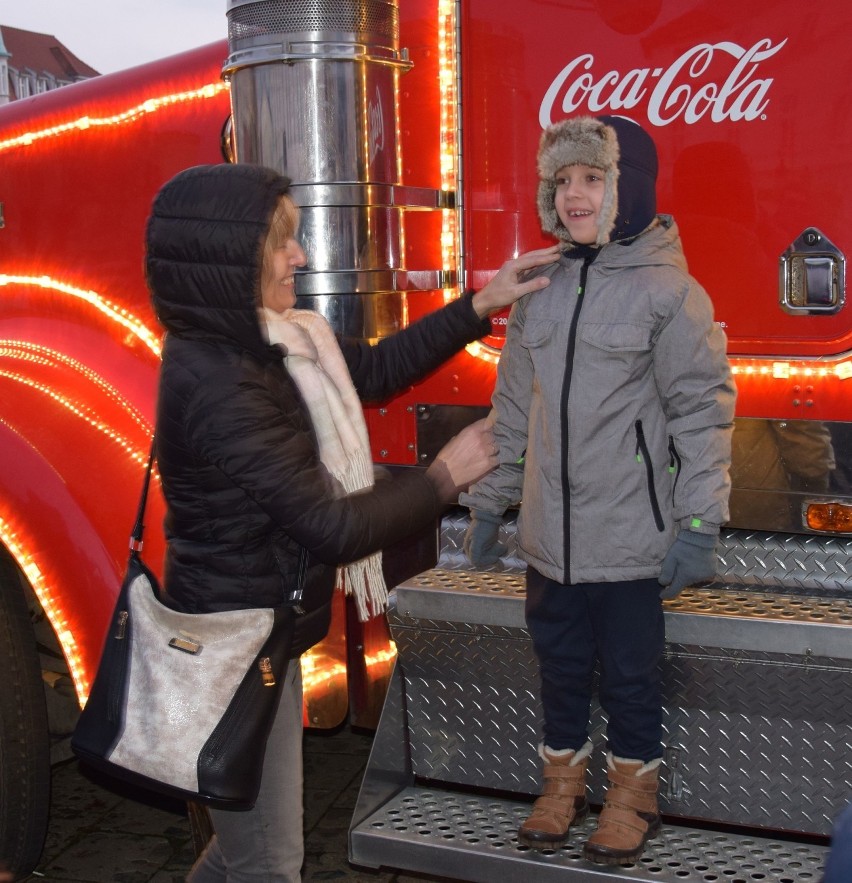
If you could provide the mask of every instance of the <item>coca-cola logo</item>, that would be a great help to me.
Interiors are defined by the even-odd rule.
[[[379,151],[383,149],[384,145],[384,126],[381,96],[376,86],[375,101],[368,101],[368,132],[369,154],[368,162],[371,163]]]
[[[769,102],[769,91],[774,78],[759,76],[761,64],[781,50],[788,40],[773,44],[770,38],[763,38],[747,49],[733,42],[701,43],[685,51],[667,67],[633,69],[623,73],[613,70],[598,74],[595,70],[595,56],[590,53],[580,55],[565,65],[546,91],[540,107],[539,122],[543,129],[554,123],[554,110],[570,115],[583,108],[593,114],[633,109],[647,99],[647,121],[656,126],[665,126],[679,119],[690,125],[706,117],[713,122],[752,120],[762,117]]]

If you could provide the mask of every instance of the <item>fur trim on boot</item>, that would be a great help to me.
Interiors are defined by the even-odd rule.
[[[518,840],[522,844],[535,849],[549,849],[557,847],[568,838],[570,826],[583,821],[588,813],[588,804],[586,796],[586,767],[593,747],[591,742],[587,742],[582,748],[576,751],[570,749],[556,750],[539,744],[539,754],[544,761],[543,774],[544,783],[542,794],[535,802],[532,813],[519,829]]]
[[[598,828],[589,838],[584,848],[584,858],[597,864],[616,865],[632,864],[642,855],[646,842],[658,833],[661,823],[657,805],[658,769],[662,759],[657,759],[644,763],[640,760],[622,759],[607,753],[607,772],[609,783],[604,806],[599,818]]]

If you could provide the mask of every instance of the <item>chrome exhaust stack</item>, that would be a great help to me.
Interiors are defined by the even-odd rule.
[[[232,129],[236,161],[269,166],[291,177],[293,194],[302,211],[300,237],[309,265],[297,277],[298,306],[322,312],[338,333],[366,339],[383,338],[405,324],[405,289],[436,289],[445,282],[440,270],[410,274],[404,265],[404,208],[443,208],[446,195],[440,191],[402,187],[398,126],[399,75],[411,66],[399,44],[398,0],[228,0],[229,56],[222,70],[231,87]]]

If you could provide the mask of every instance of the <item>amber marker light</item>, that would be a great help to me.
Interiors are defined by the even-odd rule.
[[[472,356],[484,362],[495,365],[499,362],[500,355],[500,351],[480,341],[474,341],[465,347],[466,351]]]
[[[812,530],[828,533],[852,533],[852,505],[836,501],[827,502],[811,503],[805,505],[805,524]]]
[[[323,654],[312,649],[303,654],[300,661],[305,692],[314,692],[326,687],[335,679],[346,675],[346,665],[335,661],[331,661]],[[364,662],[368,669],[390,663],[395,660],[397,653],[395,643],[390,641],[388,647],[373,654],[364,656]]]

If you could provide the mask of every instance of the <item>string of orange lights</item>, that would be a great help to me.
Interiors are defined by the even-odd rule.
[[[29,276],[0,274],[0,288],[12,285],[30,286],[41,289],[58,292],[77,298],[92,306],[109,319],[125,328],[138,339],[159,359],[161,355],[161,332],[152,330],[139,318],[127,310],[109,301],[95,291],[82,289],[47,276]]]
[[[101,117],[86,115],[38,130],[24,132],[18,135],[0,141],[0,152],[23,146],[28,146],[44,139],[100,127],[109,127],[128,124],[148,115],[169,107],[188,102],[214,98],[230,88],[226,83],[210,83],[198,88],[150,98],[120,112]]]

